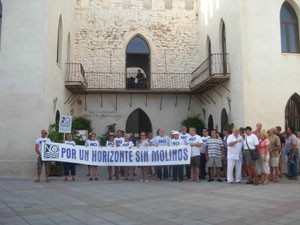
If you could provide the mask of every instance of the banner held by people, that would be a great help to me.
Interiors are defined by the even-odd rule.
[[[130,149],[118,147],[119,148],[99,147],[88,147],[76,145],[77,146],[72,146],[64,144],[51,142],[52,143],[43,143],[42,148],[42,161],[51,161],[70,162],[80,164],[100,166],[145,166],[168,165],[175,165],[190,164],[190,159],[191,149],[189,145],[170,146],[148,147],[138,148],[134,147]]]

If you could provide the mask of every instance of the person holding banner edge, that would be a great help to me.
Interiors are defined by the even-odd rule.
[[[43,165],[44,163],[45,167],[45,176],[46,182],[49,182],[49,174],[50,170],[51,162],[47,161],[42,161],[42,154],[41,156],[42,150],[42,143],[48,143],[52,141],[48,138],[47,137],[48,132],[44,129],[41,132],[41,137],[39,137],[36,141],[35,146],[35,150],[37,154],[37,177],[36,182],[40,182],[40,178]]]

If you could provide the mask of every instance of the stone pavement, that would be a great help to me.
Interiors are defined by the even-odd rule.
[[[151,180],[147,183],[138,181],[108,180],[88,181],[82,171],[76,182],[64,182],[62,177],[56,178],[51,178],[50,183],[35,183],[29,179],[0,178],[0,224],[11,224],[15,225],[32,224],[63,224],[67,225],[86,224],[117,225],[172,225],[182,224],[191,225],[226,224],[230,225],[241,224],[264,224],[268,225],[287,224],[300,224],[300,181],[289,181],[283,178],[281,183],[255,186],[242,184],[229,184],[225,183],[201,181],[200,183],[178,182],[165,181],[159,182]]]

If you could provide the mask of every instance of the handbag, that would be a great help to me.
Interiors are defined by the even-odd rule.
[[[258,153],[256,149],[250,149],[247,141],[247,137],[245,138],[246,140],[246,144],[249,150],[251,157],[252,160],[258,160]]]

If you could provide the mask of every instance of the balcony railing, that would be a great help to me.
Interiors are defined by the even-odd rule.
[[[78,63],[66,63],[66,69],[65,86],[73,93],[77,93],[84,92],[84,91],[88,85],[88,84],[85,77],[85,72],[83,68],[82,64]]]
[[[197,90],[201,91],[205,91],[219,84],[225,80],[229,79],[230,71],[230,69],[228,61],[228,54],[224,54],[220,53],[218,54],[211,54],[197,69],[192,72],[192,76],[191,81],[189,86],[192,91]]]
[[[136,80],[136,74],[130,74],[110,72],[86,72],[85,76],[88,86],[86,87],[86,91],[93,92],[189,92],[189,83],[191,79],[191,74],[187,73],[153,73],[146,75],[141,79]]]

